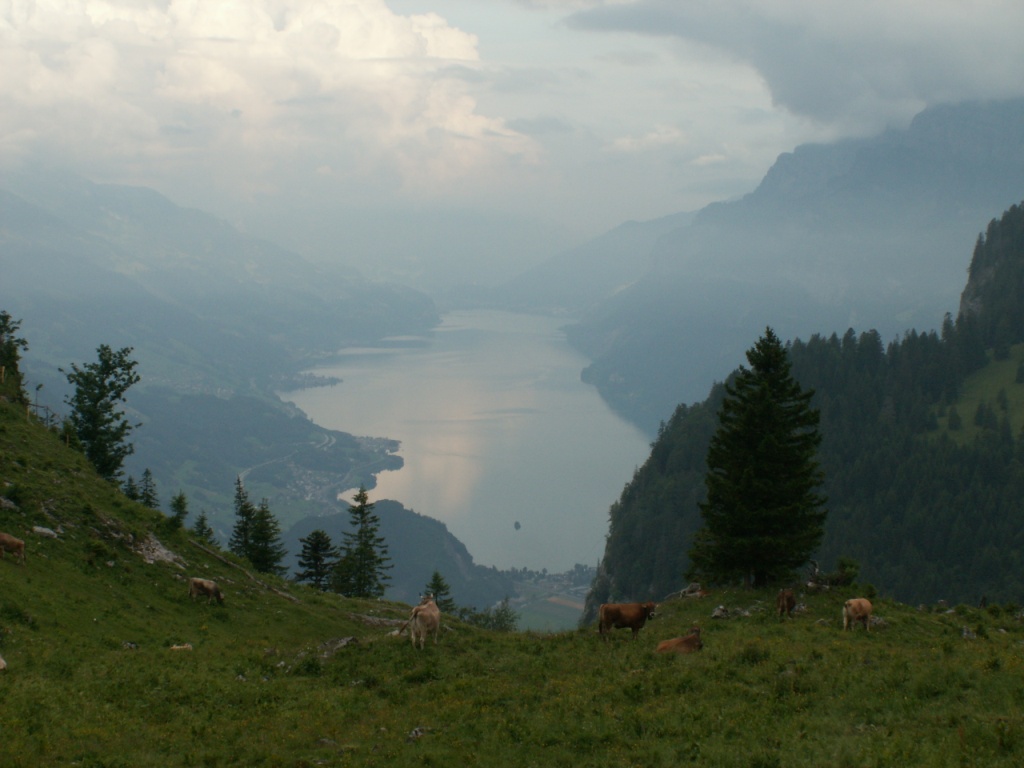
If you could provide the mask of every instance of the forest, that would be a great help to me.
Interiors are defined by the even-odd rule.
[[[814,390],[813,406],[820,410],[822,441],[817,457],[826,476],[822,490],[828,499],[824,538],[816,558],[823,570],[833,569],[842,557],[859,563],[859,580],[889,597],[910,603],[1021,602],[1024,590],[1021,555],[1024,544],[1024,334],[1024,208],[1014,205],[978,237],[957,317],[947,314],[938,331],[910,330],[888,343],[874,330],[817,335],[787,343],[793,374],[803,388]],[[704,499],[707,450],[726,388],[718,382],[704,402],[678,406],[669,421],[662,423],[650,455],[610,508],[610,524],[603,561],[588,600],[588,609],[608,599],[660,599],[686,586],[690,545],[701,522],[698,504]]]

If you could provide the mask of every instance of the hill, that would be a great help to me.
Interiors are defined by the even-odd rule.
[[[796,339],[788,345],[793,374],[804,388],[815,391],[813,405],[820,410],[822,441],[819,453],[829,514],[818,558],[828,569],[843,556],[859,561],[861,577],[887,595],[906,602],[1018,601],[1024,592],[1020,566],[1024,545],[1024,526],[1019,501],[1024,489],[1024,328],[1021,300],[1024,277],[1024,209],[1014,205],[977,240],[958,318],[946,317],[940,333],[910,331],[886,346],[877,331]],[[689,567],[688,552],[701,520],[698,504],[703,499],[707,450],[725,390],[719,383],[704,402],[679,406],[660,432],[650,455],[610,510],[610,531],[602,564],[603,574],[588,598],[588,616],[606,599],[655,599],[676,590]]]
[[[444,617],[440,641],[420,651],[392,633],[409,613],[407,604],[349,600],[265,576],[254,577],[246,564],[225,553],[198,546],[159,513],[127,500],[13,399],[9,377],[0,397],[0,529],[27,540],[26,564],[1,559],[0,650],[7,667],[0,675],[5,718],[0,763],[12,766],[284,766],[369,764],[550,765],[670,765],[698,761],[724,766],[839,766],[881,761],[920,765],[1018,765],[1024,757],[1024,719],[1020,714],[1019,646],[1024,640],[1020,613],[1008,606],[922,611],[877,599],[872,631],[841,632],[841,593],[800,594],[801,612],[783,624],[773,615],[771,594],[722,591],[705,600],[667,600],[635,643],[622,631],[604,643],[592,628],[558,633],[496,633]],[[652,652],[659,639],[682,634],[695,624],[702,626],[705,649],[692,657],[664,657]],[[224,605],[188,599],[185,579],[193,574],[216,579],[226,592]],[[730,619],[710,618],[720,604]]]

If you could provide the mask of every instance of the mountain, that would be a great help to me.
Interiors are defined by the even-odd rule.
[[[548,284],[533,284],[538,304],[553,296],[576,296],[578,300],[562,299],[567,306],[588,308],[579,322],[569,328],[570,340],[594,361],[583,374],[615,409],[653,435],[679,402],[695,402],[742,360],[743,349],[769,324],[784,338],[849,327],[873,328],[888,340],[909,328],[934,328],[954,305],[963,284],[963,257],[991,215],[1024,198],[1024,100],[968,103],[930,108],[919,114],[906,129],[892,130],[872,138],[803,146],[779,157],[756,190],[739,200],[713,204],[697,212],[690,224],[669,227],[647,251],[618,251],[618,282],[606,281],[600,300],[585,291],[573,294],[574,278],[587,286],[586,271],[560,273],[557,266],[566,256],[547,265]],[[572,255],[574,264],[586,264],[588,251],[600,263],[602,239]]]
[[[629,221],[590,241],[561,253],[522,273],[494,291],[493,301],[514,310],[575,315],[626,288],[642,277],[651,268],[651,251],[660,237],[691,223],[694,214],[680,213],[645,222]]]
[[[349,345],[369,343],[388,336],[424,332],[440,318],[431,298],[401,286],[370,282],[355,274],[311,263],[276,244],[248,236],[216,217],[179,206],[150,189],[95,183],[70,175],[35,168],[32,172],[6,173],[0,180],[0,307],[22,322],[22,332],[32,343],[23,365],[36,388],[33,399],[58,411],[68,385],[59,369],[93,360],[99,344],[132,348],[142,380],[126,397],[132,418],[143,425],[132,435],[137,449],[125,469],[137,478],[149,467],[166,502],[179,489],[206,511],[216,529],[229,532],[234,478],[246,474],[256,498],[268,497],[285,526],[309,515],[338,511],[339,482],[374,487],[372,468],[401,466],[393,443],[383,438],[361,438],[318,427],[275,396],[276,389],[330,383],[296,375]]]
[[[268,380],[342,346],[432,327],[439,318],[430,298],[401,286],[372,283],[354,275],[311,263],[282,247],[240,233],[227,223],[199,211],[180,207],[148,188],[96,184],[76,177],[38,170],[5,175],[0,183],[0,266],[7,278],[0,288],[0,303],[24,322],[62,364],[90,353],[100,343],[134,346],[146,370],[187,391],[213,391],[230,385],[249,387],[252,379],[265,386]]]
[[[788,343],[793,375],[805,390],[814,391],[813,405],[821,413],[819,460],[825,476],[828,517],[818,557],[826,571],[846,556],[860,563],[860,576],[883,594],[905,602],[1016,600],[1024,587],[1020,566],[1024,553],[1024,518],[1019,503],[1024,487],[1024,207],[1012,206],[977,239],[956,319],[947,316],[939,332],[910,330],[887,344],[877,331],[816,334]],[[690,567],[688,554],[702,521],[699,506],[705,495],[706,457],[726,388],[719,382],[704,401],[678,407],[660,430],[649,457],[611,508],[609,533],[598,579],[588,599],[588,616],[605,600],[659,599],[677,590]]]

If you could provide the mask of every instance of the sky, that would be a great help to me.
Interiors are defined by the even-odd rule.
[[[468,281],[497,280],[625,222],[693,210],[752,191],[778,155],[806,142],[865,136],[905,124],[931,103],[1024,96],[1024,4],[1016,0],[846,0],[180,0],[0,0],[0,172],[38,162],[100,181],[156,188],[180,205],[207,210],[313,258],[354,265],[373,277],[396,275],[413,283],[460,274]]]

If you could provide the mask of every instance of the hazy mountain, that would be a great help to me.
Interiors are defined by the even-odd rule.
[[[60,364],[91,354],[99,343],[135,346],[145,374],[189,389],[222,390],[291,370],[303,359],[335,351],[339,346],[430,327],[438,320],[430,298],[404,287],[369,282],[356,275],[315,265],[278,245],[244,235],[223,221],[202,212],[180,207],[150,189],[93,183],[76,177],[39,170],[34,174],[6,174],[0,186],[0,302],[13,316],[23,318],[25,329]]]
[[[645,222],[629,221],[588,242],[563,252],[509,281],[495,291],[497,302],[518,310],[572,314],[580,312],[626,288],[645,275],[651,268],[652,249],[660,237],[691,222],[694,214],[680,213]]]
[[[230,532],[233,479],[244,472],[256,499],[267,496],[285,526],[308,515],[338,510],[336,497],[343,482],[373,487],[373,474],[359,467],[401,466],[392,444],[320,428],[278,400],[273,392],[297,372],[350,344],[368,343],[390,335],[421,332],[437,322],[438,314],[430,298],[404,287],[369,282],[358,275],[318,266],[275,244],[247,236],[225,222],[200,211],[185,209],[149,189],[94,183],[72,176],[39,170],[36,174],[5,175],[0,183],[0,307],[22,322],[21,331],[31,344],[23,364],[36,399],[62,413],[66,379],[57,369],[94,361],[97,345],[131,346],[142,380],[128,394],[128,406],[142,426],[133,435],[136,452],[125,465],[137,479],[144,468],[151,468],[164,502],[183,489],[197,508],[205,508],[216,528]]]
[[[964,257],[993,214],[1024,198],[1024,100],[939,107],[923,111],[906,130],[892,130],[874,138],[804,146],[779,157],[757,189],[739,201],[713,204],[698,212],[691,224],[674,227],[660,236],[647,254],[620,252],[621,259],[646,266],[644,273],[619,290],[610,290],[570,332],[572,340],[595,361],[584,374],[613,406],[652,434],[678,403],[699,400],[742,359],[742,353],[769,324],[784,338],[827,329],[877,329],[887,340],[910,328],[937,328],[945,312],[955,312],[964,277]],[[569,291],[573,276],[567,272],[561,286],[535,287],[538,300]],[[558,259],[548,266],[550,280],[556,280]],[[585,264],[587,246],[573,257]],[[591,252],[598,263],[600,238]],[[626,264],[618,263],[619,274],[629,271]]]

